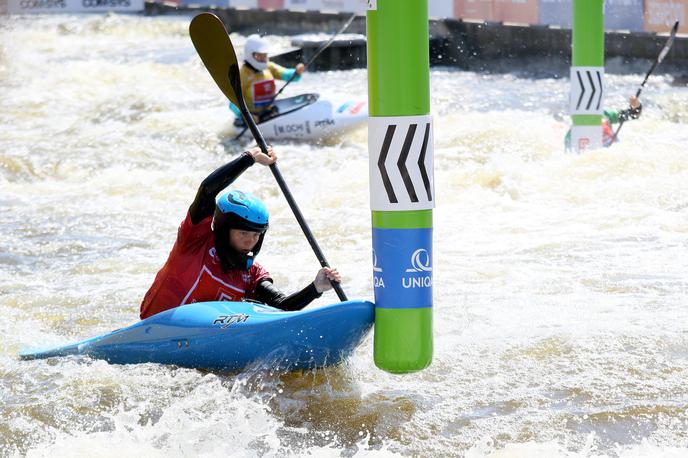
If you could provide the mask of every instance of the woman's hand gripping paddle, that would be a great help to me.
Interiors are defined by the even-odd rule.
[[[190,25],[190,35],[193,43],[202,61],[217,85],[227,98],[240,109],[245,122],[262,151],[267,154],[267,144],[248,110],[242,94],[239,67],[233,46],[224,25],[218,17],[210,13],[201,13],[193,18]],[[276,164],[272,163],[269,167],[310,245],[322,267],[330,267],[323,254],[287,186]],[[345,302],[347,298],[339,283],[333,282],[332,285],[340,300]]]
[[[644,79],[637,90],[635,97],[639,98],[643,88],[651,74],[667,55],[672,45],[679,26],[679,21],[676,21],[670,32],[670,36],[656,59],[653,63],[649,70],[646,74]],[[613,136],[611,143],[613,144],[616,140],[619,132],[624,124],[624,120],[622,120],[619,125]]]

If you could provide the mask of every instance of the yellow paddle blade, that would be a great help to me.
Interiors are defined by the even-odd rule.
[[[204,12],[194,17],[191,22],[189,29],[191,39],[197,52],[205,66],[219,88],[231,102],[240,108],[239,97],[243,98],[241,92],[241,84],[238,77],[239,73],[236,55],[233,46],[223,23],[217,16],[211,13]],[[232,72],[232,81],[230,81],[230,68]]]

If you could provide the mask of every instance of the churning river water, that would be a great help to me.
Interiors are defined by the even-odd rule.
[[[435,351],[433,365],[421,373],[393,377],[372,364],[372,335],[343,366],[300,374],[282,374],[251,368],[234,375],[150,364],[119,366],[80,357],[20,362],[16,355],[22,349],[63,344],[137,322],[140,300],[167,256],[200,180],[243,148],[235,141],[226,102],[198,59],[188,36],[189,17],[94,16],[0,17],[0,335],[0,455],[37,457],[208,456],[540,456],[585,457],[688,456],[688,88],[673,86],[671,75],[653,75],[643,94],[643,117],[624,126],[622,141],[610,149],[578,155],[563,154],[569,80],[543,72],[481,73],[434,67],[431,72],[435,140],[434,285]],[[341,269],[348,297],[372,299],[371,237],[368,189],[367,133],[364,127],[346,138],[320,144],[278,143],[279,165],[330,263]],[[319,267],[268,170],[254,165],[236,184],[261,196],[271,209],[271,227],[260,257],[281,289],[291,292],[310,281]],[[309,73],[286,93],[320,92],[323,97],[366,94],[365,70]],[[627,73],[607,74],[606,105],[623,108],[651,63],[643,61]],[[312,306],[336,302],[332,291]],[[287,46],[290,37],[275,37],[275,42]],[[245,37],[232,35],[239,48]]]

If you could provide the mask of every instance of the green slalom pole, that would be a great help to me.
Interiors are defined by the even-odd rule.
[[[367,19],[367,51],[368,55],[370,180],[373,241],[373,278],[375,297],[374,361],[377,366],[386,371],[399,374],[420,371],[431,364],[433,351],[432,320],[432,210],[434,206],[432,119],[430,115],[428,6],[427,0],[369,0]]]
[[[602,122],[604,87],[604,0],[573,0],[571,88],[570,111],[572,120],[571,139],[571,147],[578,152],[602,147]]]

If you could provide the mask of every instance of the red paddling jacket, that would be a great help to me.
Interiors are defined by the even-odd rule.
[[[269,272],[255,262],[247,269],[238,267],[227,269],[222,263],[215,244],[215,238],[211,226],[215,205],[215,196],[255,162],[250,153],[244,153],[237,158],[216,170],[203,181],[185,219],[179,227],[176,241],[168,258],[145,295],[141,305],[140,314],[141,320],[166,310],[194,302],[215,301],[240,301],[246,299],[256,300],[284,310],[299,310],[321,295],[312,283],[297,293],[287,296],[274,287]]]

